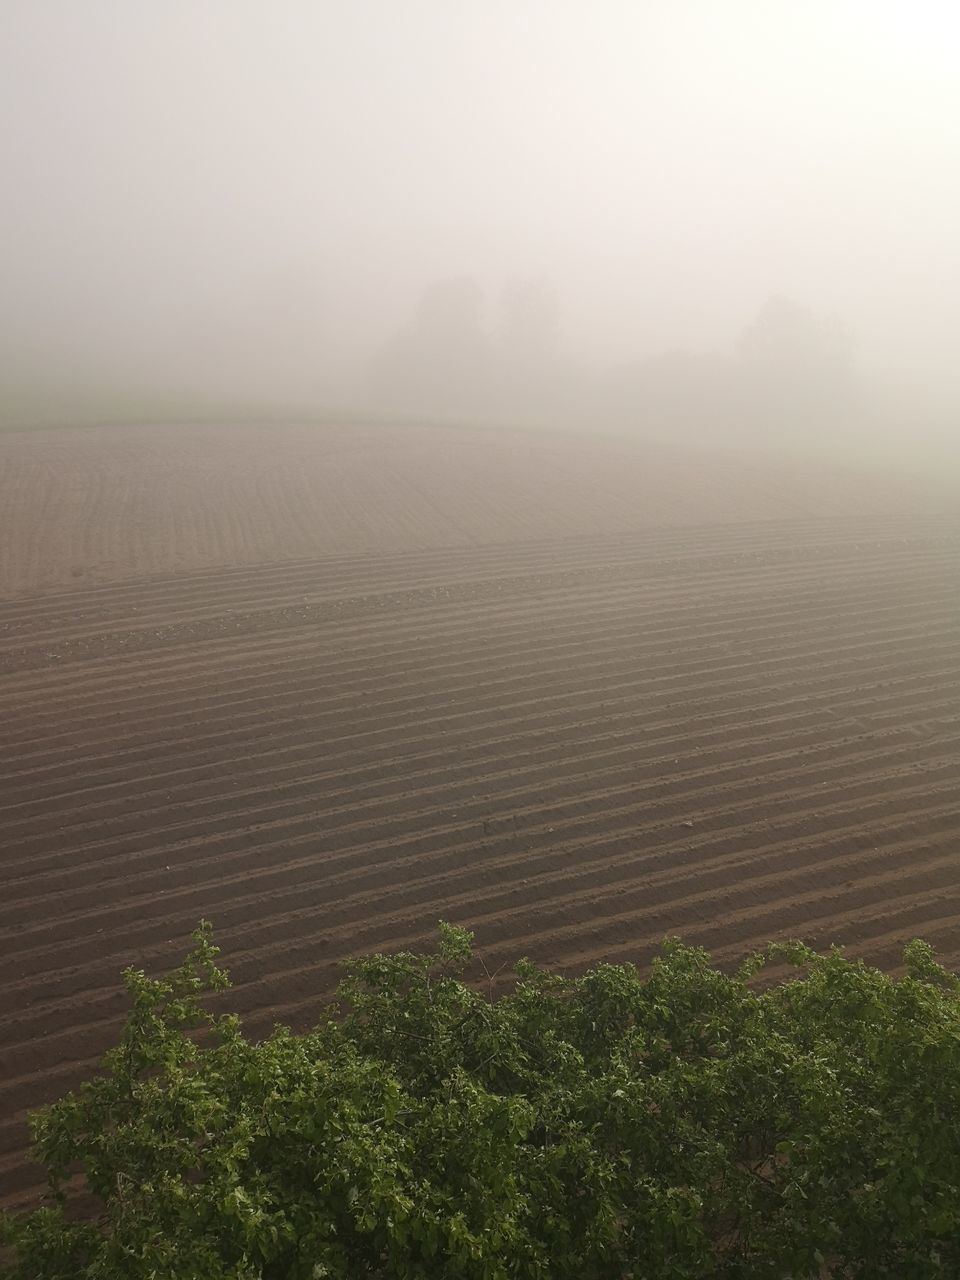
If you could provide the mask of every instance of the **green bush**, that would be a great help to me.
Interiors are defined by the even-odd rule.
[[[186,962],[166,981],[125,973],[133,1006],[120,1042],[105,1058],[101,1074],[33,1120],[37,1155],[50,1174],[51,1205],[5,1220],[6,1280],[230,1280],[368,1277],[498,1280],[505,1277],[730,1278],[960,1276],[960,996],[957,983],[918,941],[906,948],[907,976],[897,981],[835,952],[822,956],[798,945],[769,949],[796,969],[790,980],[760,990],[750,981],[767,957],[757,955],[734,977],[717,971],[702,951],[670,942],[646,976],[631,966],[602,966],[575,980],[520,963],[515,988],[497,1000],[461,979],[471,957],[471,935],[442,925],[437,954],[377,956],[351,963],[338,998],[316,1030],[300,1036],[280,1027],[266,1042],[250,1043],[236,1018],[205,1013],[200,997],[227,984],[205,923]],[[63,1186],[79,1167],[83,1191],[99,1197],[101,1217],[77,1221]]]

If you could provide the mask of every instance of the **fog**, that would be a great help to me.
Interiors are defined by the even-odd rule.
[[[960,397],[954,348],[960,312],[960,10],[938,0],[752,0],[326,0],[5,0],[0,9],[0,271],[0,417],[5,422],[332,415],[551,423],[678,434],[836,439],[846,429],[855,449],[950,444]]]

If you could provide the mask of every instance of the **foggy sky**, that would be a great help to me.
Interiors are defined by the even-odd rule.
[[[452,277],[476,281],[490,309],[515,278],[547,280],[556,294],[563,351],[574,362],[599,368],[678,349],[730,351],[769,295],[780,294],[844,323],[854,338],[858,365],[870,373],[951,394],[960,309],[960,9],[948,0],[335,0],[4,0],[0,4],[0,373],[8,383],[56,370],[57,375],[273,391],[345,400],[367,361],[409,323],[430,283]]]

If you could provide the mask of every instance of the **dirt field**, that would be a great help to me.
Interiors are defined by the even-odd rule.
[[[702,524],[862,515],[882,516],[937,507],[948,511],[955,495],[894,476],[865,476],[852,469],[803,464],[791,467],[721,454],[693,459],[652,446],[523,432],[356,426],[340,428],[244,427],[54,430],[0,435],[0,597],[57,587],[193,572],[199,569],[358,553],[459,547]]]
[[[483,432],[209,429],[43,432],[0,437],[0,831],[3,846],[0,920],[0,1199],[19,1201],[37,1182],[25,1165],[24,1112],[73,1085],[114,1036],[123,1008],[117,973],[128,962],[156,970],[177,959],[200,916],[212,918],[236,985],[227,1002],[261,1030],[278,1020],[307,1025],[347,954],[426,941],[439,917],[472,926],[489,965],[524,954],[564,967],[604,958],[645,960],[664,933],[680,933],[729,960],[776,935],[847,943],[853,952],[892,967],[904,940],[921,934],[960,963],[960,520],[915,484],[823,471],[689,461],[627,445]]]

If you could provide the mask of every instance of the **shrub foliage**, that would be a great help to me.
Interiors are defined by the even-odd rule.
[[[520,963],[515,986],[499,998],[462,980],[471,958],[471,934],[442,925],[436,954],[377,955],[351,963],[335,1003],[313,1031],[249,1041],[236,1018],[206,1013],[204,994],[226,986],[207,924],[183,965],[167,980],[125,973],[133,1011],[99,1075],[33,1119],[37,1156],[50,1174],[49,1204],[3,1222],[7,1280],[221,1280],[353,1278],[500,1280],[507,1277],[656,1278],[921,1277],[960,1274],[960,991],[926,945],[915,941],[906,949],[907,976],[895,980],[838,953],[819,955],[799,945],[769,948],[732,977],[718,971],[701,950],[669,942],[646,975],[631,966],[604,965],[572,980]],[[771,956],[794,967],[787,980],[759,989],[753,978]],[[99,1217],[71,1212],[80,1170],[80,1192],[98,1197]]]

